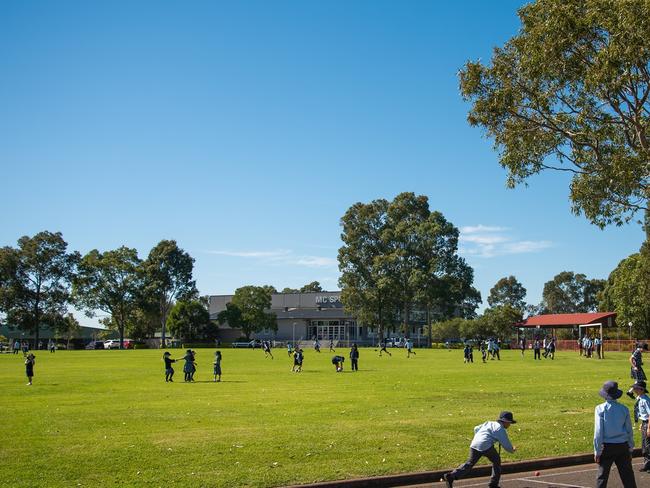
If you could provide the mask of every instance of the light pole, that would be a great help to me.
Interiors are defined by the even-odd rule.
[[[292,343],[295,348],[295,332],[296,322],[293,322],[292,327]]]
[[[629,329],[629,339],[632,340],[632,330],[633,324],[631,321],[628,323]]]

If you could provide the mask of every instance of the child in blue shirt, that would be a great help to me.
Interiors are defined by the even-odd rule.
[[[465,463],[449,473],[443,474],[443,479],[446,483],[447,488],[452,488],[454,481],[467,475],[479,459],[484,456],[488,458],[492,463],[492,475],[490,480],[489,487],[498,488],[501,474],[501,461],[500,456],[494,446],[497,441],[506,451],[511,453],[517,450],[511,443],[506,432],[510,425],[516,423],[511,412],[503,411],[496,421],[488,421],[474,428],[474,436],[470,446],[470,451],[468,459]]]

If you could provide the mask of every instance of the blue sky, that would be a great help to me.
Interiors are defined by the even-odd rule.
[[[475,269],[475,283],[485,297],[498,278],[513,274],[528,288],[528,302],[539,303],[543,283],[565,269],[604,279],[620,260],[638,249],[644,237],[638,224],[602,231],[570,213],[567,175],[549,173],[532,178],[529,186],[509,191],[490,141],[466,123],[467,106],[459,96],[457,72],[469,58],[488,60],[492,49],[518,32],[516,9],[524,2],[338,1],[187,2],[4,2],[0,3],[0,163],[2,171],[0,245],[13,245],[20,236],[44,230],[61,231],[72,248],[84,253],[95,247],[103,251],[123,245],[137,248],[143,257],[162,238],[173,238],[197,259],[195,275],[202,294],[228,293],[247,283],[297,287],[317,279],[328,289],[337,289],[336,253],[340,243],[340,217],[351,204],[411,191],[429,196],[431,208],[440,211],[462,230],[462,253]]]

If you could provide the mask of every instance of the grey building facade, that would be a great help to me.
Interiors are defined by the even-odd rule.
[[[265,331],[252,335],[253,338],[270,339],[281,341],[308,341],[317,338],[321,341],[333,340],[337,341],[364,342],[372,339],[374,335],[368,327],[358,324],[354,317],[345,311],[338,291],[309,293],[273,293],[270,312],[277,314],[278,331]],[[215,295],[209,297],[209,310],[211,319],[216,319],[218,314],[226,308],[226,304],[231,300],[233,295]],[[242,335],[241,329],[231,329],[227,325],[219,326],[221,339],[226,342],[235,340]]]

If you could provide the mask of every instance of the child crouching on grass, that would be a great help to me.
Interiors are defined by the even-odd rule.
[[[332,364],[336,366],[335,367],[337,372],[343,372],[343,363],[345,359],[343,356],[342,356],[337,355],[332,358]]]
[[[222,356],[221,351],[217,350],[215,353],[215,359],[213,364],[214,366],[214,382],[220,382],[221,380],[221,362]]]
[[[470,446],[469,458],[465,463],[449,473],[443,474],[443,479],[446,483],[447,488],[452,488],[453,481],[466,476],[482,456],[487,457],[492,463],[492,475],[489,483],[489,487],[498,488],[501,474],[501,462],[500,455],[493,445],[497,442],[507,451],[511,453],[517,449],[511,444],[506,431],[510,425],[516,423],[511,412],[503,411],[496,421],[488,421],[474,428],[474,436]]]

